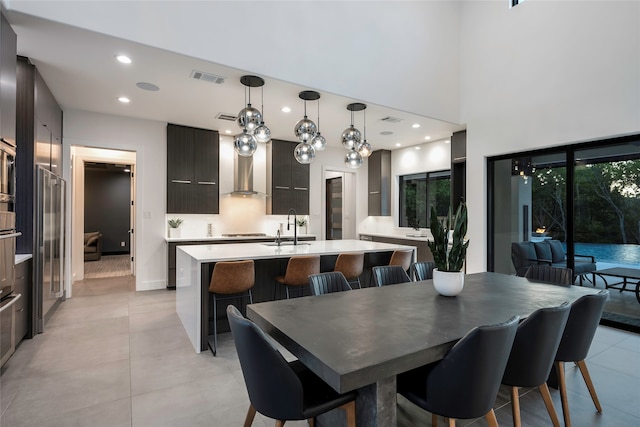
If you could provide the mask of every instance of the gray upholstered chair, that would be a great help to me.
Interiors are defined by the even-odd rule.
[[[93,232],[84,233],[84,261],[96,261],[101,259],[102,247],[102,236],[101,232],[97,231]]]

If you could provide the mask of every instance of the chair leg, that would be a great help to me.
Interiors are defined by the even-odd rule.
[[[341,406],[345,411],[347,423],[347,427],[356,427],[356,414],[355,401],[351,401],[351,402],[345,404]]]
[[[560,427],[560,423],[552,401],[550,393],[547,385],[548,384],[544,383],[538,386],[539,391],[542,396],[544,403],[549,414],[551,420],[554,427]]]
[[[252,424],[254,420],[256,413],[256,409],[250,404],[245,420],[244,427],[251,427]]]
[[[570,415],[569,410],[567,396],[565,375],[564,366],[564,362],[558,361],[554,364],[556,364],[556,369],[558,380],[558,386],[560,393],[562,405],[564,422],[565,427],[571,427]]]
[[[356,278],[356,279],[358,286],[359,289],[363,289],[362,288],[359,276],[357,277]]]
[[[456,427],[456,419],[454,418],[448,418],[448,426],[451,427]]]
[[[315,419],[312,417],[307,420],[309,427],[314,427],[315,425]]]
[[[213,354],[213,356],[216,356],[217,352],[217,302],[215,293],[213,293],[213,314],[214,320],[213,318],[214,330],[214,346],[212,350]]]
[[[519,400],[519,394],[517,386],[512,386],[511,389],[512,414],[514,427],[521,427],[521,420]]]
[[[275,427],[284,427],[285,421],[281,420],[276,420],[276,422]]]
[[[437,427],[438,421],[438,416],[436,414],[432,414],[432,427]]]
[[[485,416],[485,418],[487,421],[489,427],[499,427],[495,413],[493,409],[491,409]]]
[[[286,291],[286,295],[287,299],[290,299],[289,288],[288,286],[285,286]]]
[[[581,373],[586,384],[594,404],[597,410],[597,412],[601,413],[602,409],[589,373],[586,364],[585,360],[577,361],[577,365]]]

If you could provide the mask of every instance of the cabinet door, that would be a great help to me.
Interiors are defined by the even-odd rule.
[[[209,130],[197,129],[195,133],[194,156],[194,185],[196,186],[193,213],[210,214],[219,214],[219,137],[218,132]]]
[[[169,182],[191,184],[194,180],[194,157],[195,129],[178,125],[168,124],[167,129],[167,173]]]
[[[368,161],[368,216],[387,216],[391,215],[390,210],[391,202],[390,197],[391,175],[391,159],[389,150],[377,150],[372,153]]]
[[[0,25],[0,110],[0,137],[12,144],[16,142],[16,85],[17,49],[16,44],[17,40],[16,36],[8,22],[2,14]]]
[[[272,165],[271,163],[273,181],[272,179],[273,190],[291,190],[291,173],[292,161],[296,161],[293,157],[293,150],[295,146],[293,143],[284,141],[272,140]]]
[[[292,167],[292,180],[294,209],[295,209],[298,215],[308,215],[309,211],[309,186],[310,182],[309,173],[310,168],[308,164],[306,165],[300,164],[294,159]]]
[[[21,294],[21,298],[15,303],[15,338],[16,344],[23,338],[26,336],[29,329],[29,303],[31,299],[31,260],[27,260],[15,266],[15,272],[16,276],[15,280],[14,291],[17,294]]]
[[[36,121],[36,138],[35,159],[36,165],[39,165],[48,170],[51,170],[51,133],[45,124],[38,119]]]

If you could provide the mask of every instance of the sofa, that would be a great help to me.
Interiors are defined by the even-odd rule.
[[[511,254],[512,262],[516,270],[516,275],[524,277],[529,267],[534,264],[541,264],[567,268],[566,254],[559,240],[545,240],[541,242],[532,242],[528,241],[520,242],[513,242],[511,248]],[[573,276],[574,282],[578,277],[582,286],[584,276],[596,270],[596,262],[594,256],[575,254],[574,261]]]
[[[84,261],[95,261],[100,260],[102,251],[102,235],[100,231],[94,232],[84,233]]]

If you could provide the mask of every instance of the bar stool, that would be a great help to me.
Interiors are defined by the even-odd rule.
[[[287,299],[290,299],[289,287],[294,287],[303,291],[305,287],[308,287],[310,275],[320,273],[320,255],[312,255],[308,256],[295,256],[290,258],[288,262],[286,271],[284,276],[279,276],[275,277],[275,281],[285,286]],[[274,290],[274,300],[275,298],[275,288]]]
[[[253,303],[251,289],[254,285],[255,281],[255,269],[253,260],[247,260],[245,261],[228,261],[215,263],[210,283],[209,290],[213,298],[213,320],[214,324],[213,339],[209,335],[208,340],[209,346],[214,356],[216,356],[217,350],[217,300],[231,299],[240,297],[243,298],[248,296],[250,303]],[[224,298],[218,295],[226,295]],[[246,295],[241,295],[246,292]]]
[[[357,283],[359,289],[361,287],[359,276],[363,273],[364,265],[364,253],[342,253],[338,255],[334,269],[334,271],[342,273],[350,284]]]

